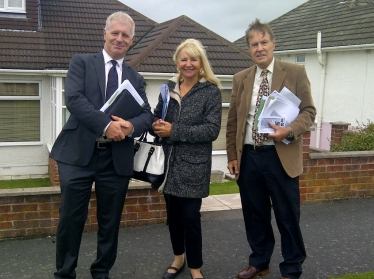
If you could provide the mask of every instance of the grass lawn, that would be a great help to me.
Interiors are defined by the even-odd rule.
[[[47,178],[24,179],[18,180],[0,180],[0,189],[28,188],[47,187],[52,185],[50,180],[47,176]],[[235,181],[227,181],[229,182],[215,183],[211,183],[210,188],[210,195],[231,194],[235,193],[239,193],[239,189]]]
[[[239,193],[239,189],[237,184],[236,181],[227,181],[229,182],[211,183],[210,186],[210,195],[214,195],[229,194]]]
[[[347,274],[342,276],[336,277],[329,277],[329,279],[373,279],[374,277],[374,272],[366,272],[368,273],[356,274]]]
[[[52,184],[49,177],[45,178],[26,179],[14,180],[0,180],[0,189],[5,189],[24,188],[31,188],[44,187],[48,187],[52,185]]]

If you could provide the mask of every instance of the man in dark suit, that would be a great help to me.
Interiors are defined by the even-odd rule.
[[[116,12],[107,18],[104,30],[104,48],[102,52],[95,54],[75,55],[70,62],[69,69],[66,79],[65,91],[66,105],[71,115],[55,142],[50,157],[58,162],[62,198],[59,223],[57,231],[56,262],[57,270],[54,274],[55,278],[76,278],[76,268],[83,229],[86,221],[92,186],[94,181],[97,204],[98,236],[97,247],[97,257],[91,266],[91,274],[94,279],[103,278],[109,278],[109,272],[115,261],[117,253],[119,227],[126,194],[130,178],[133,173],[133,137],[139,136],[143,132],[148,130],[153,119],[149,104],[145,93],[144,80],[136,71],[123,61],[126,53],[133,42],[135,26],[131,17],[124,12]],[[128,119],[124,119],[99,111],[111,93],[110,88],[117,87],[126,78],[130,81],[146,104],[140,114]],[[124,106],[122,110],[129,110],[133,108]]]
[[[262,24],[257,18],[246,31],[246,38],[251,56],[256,65],[234,75],[231,99],[228,115],[226,140],[227,144],[228,168],[231,174],[235,174],[240,193],[248,243],[249,243],[253,253],[249,256],[249,266],[238,273],[237,278],[242,279],[252,279],[269,272],[269,265],[275,242],[271,222],[271,207],[273,207],[276,220],[281,236],[282,255],[284,260],[280,265],[280,271],[284,279],[292,279],[299,278],[302,272],[301,266],[306,257],[305,249],[299,224],[300,212],[299,175],[303,172],[302,161],[302,142],[301,135],[310,128],[314,121],[316,112],[311,95],[310,84],[303,66],[280,61],[274,58],[275,39],[269,24]],[[266,95],[276,90],[280,92],[285,86],[301,100],[299,107],[300,113],[288,127],[283,127],[270,124],[275,132],[267,135],[259,134],[253,129],[253,122],[256,112],[258,96]],[[286,138],[290,144],[283,143]]]

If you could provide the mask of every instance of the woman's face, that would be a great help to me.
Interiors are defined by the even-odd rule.
[[[201,61],[200,57],[190,57],[185,50],[182,49],[179,55],[178,59],[178,63],[177,67],[184,80],[196,80],[196,82],[199,78],[199,72],[201,68]]]

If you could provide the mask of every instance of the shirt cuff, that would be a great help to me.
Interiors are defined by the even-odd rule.
[[[109,126],[112,122],[111,120],[104,129],[102,136],[106,137],[105,136],[106,132]]]
[[[128,137],[132,137],[134,132],[134,128],[132,124],[130,123],[132,126],[132,132],[128,135],[126,136]]]

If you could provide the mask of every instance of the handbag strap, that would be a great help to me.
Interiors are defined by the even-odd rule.
[[[148,165],[152,155],[153,155],[154,151],[155,151],[155,147],[153,145],[149,150],[148,154],[147,159],[144,165],[143,172],[146,172]]]
[[[147,141],[147,137],[148,133],[147,131],[143,133],[142,133],[140,137],[139,138],[140,141]]]
[[[147,137],[147,133],[149,132],[145,131],[147,132],[142,133],[138,140],[135,140],[134,149],[134,156],[139,149],[140,147],[140,141],[144,142],[145,140],[146,142]]]

